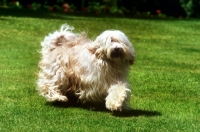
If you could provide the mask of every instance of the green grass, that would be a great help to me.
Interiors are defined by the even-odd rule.
[[[200,22],[193,20],[149,20],[122,18],[105,18],[81,17],[61,15],[57,18],[43,15],[23,15],[23,14],[15,16],[12,13],[0,16],[0,34],[1,38],[0,47],[0,131],[12,131],[19,132],[23,131],[66,132],[82,131],[121,132],[129,131],[150,132],[179,132],[196,132],[200,130],[200,35]],[[90,38],[93,38],[106,29],[118,29],[123,31],[129,38],[135,47],[136,53],[136,61],[130,73],[129,79],[132,89],[131,105],[133,109],[130,113],[123,115],[114,116],[111,112],[103,111],[94,111],[78,107],[58,107],[53,105],[47,104],[44,98],[40,97],[36,90],[36,83],[38,70],[37,65],[40,57],[38,51],[40,48],[40,43],[48,33],[58,29],[63,23],[67,23],[75,27],[75,32],[87,31]]]

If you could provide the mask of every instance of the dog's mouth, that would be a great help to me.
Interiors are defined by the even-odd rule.
[[[113,58],[118,58],[122,56],[123,56],[123,49],[121,48],[113,48],[110,55],[112,59]]]

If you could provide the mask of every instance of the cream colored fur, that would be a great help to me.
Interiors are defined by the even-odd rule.
[[[96,38],[96,40],[92,41],[88,39],[85,33],[78,34],[71,32],[74,28],[68,25],[63,25],[60,30],[46,36],[44,40],[41,44],[42,45],[41,54],[42,57],[39,63],[40,70],[39,73],[39,78],[37,82],[37,88],[42,96],[44,96],[47,100],[51,102],[56,101],[68,101],[68,96],[72,95],[78,98],[79,101],[83,104],[91,104],[96,105],[104,103],[106,108],[112,111],[118,110],[119,111],[129,109],[130,86],[126,80],[128,73],[130,65],[134,63],[134,55],[135,57],[133,46],[125,35],[125,34],[118,30],[106,30]]]

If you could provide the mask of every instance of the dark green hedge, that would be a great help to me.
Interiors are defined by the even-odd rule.
[[[35,3],[39,3],[41,8],[43,8],[46,6],[52,6],[63,7],[63,4],[66,3],[73,7],[73,10],[80,11],[87,11],[85,10],[92,12],[103,12],[110,13],[108,12],[114,13],[133,14],[137,14],[144,13],[154,15],[162,14],[167,16],[180,17],[200,17],[200,0],[0,0],[0,5],[4,5],[8,3],[13,3],[17,1],[19,2],[22,7],[26,8],[30,7],[31,4]]]

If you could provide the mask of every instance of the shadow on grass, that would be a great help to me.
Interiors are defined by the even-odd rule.
[[[61,108],[82,108],[87,110],[91,110],[101,112],[108,112],[112,113],[113,116],[120,117],[135,117],[144,116],[148,117],[157,116],[161,116],[162,114],[160,112],[156,111],[152,111],[136,109],[132,109],[127,111],[121,111],[123,112],[117,111],[111,112],[105,108],[104,103],[103,105],[99,105],[97,106],[91,107],[91,105],[81,105],[80,103],[74,102],[54,102],[52,103],[46,103],[46,105],[48,105]]]
[[[200,49],[192,48],[183,48],[181,49],[187,52],[187,53],[190,52],[200,53]]]
[[[148,117],[157,116],[161,116],[161,113],[156,111],[141,110],[137,109],[133,109],[125,112],[114,112],[113,115],[119,117],[135,117],[144,116]]]

